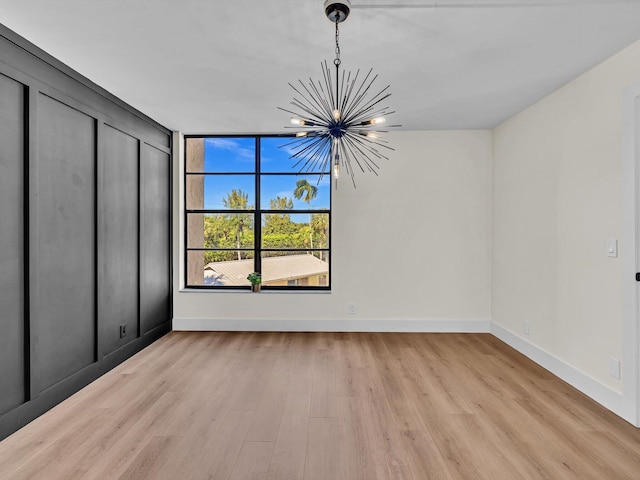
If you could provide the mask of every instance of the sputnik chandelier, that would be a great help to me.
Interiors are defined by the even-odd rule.
[[[355,188],[354,170],[356,166],[363,172],[372,172],[378,176],[379,161],[388,158],[383,152],[393,150],[379,135],[388,131],[380,129],[385,125],[386,117],[394,112],[381,105],[390,95],[389,85],[374,95],[369,94],[378,75],[374,75],[372,69],[362,78],[359,70],[354,74],[340,70],[339,24],[348,18],[351,3],[347,0],[327,0],[324,4],[326,17],[335,24],[335,80],[332,79],[330,67],[325,59],[321,64],[323,79],[315,82],[310,78],[307,84],[298,79],[298,85],[288,83],[297,94],[291,103],[297,111],[279,108],[292,115],[290,128],[298,129],[294,140],[281,147],[289,149],[294,163],[293,168],[298,168],[300,173],[321,172],[320,177],[331,168],[336,182],[342,168],[350,176]],[[387,128],[401,126],[388,124]]]

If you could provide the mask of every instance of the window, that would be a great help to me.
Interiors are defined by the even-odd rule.
[[[213,289],[238,288],[251,288],[246,276],[253,271],[262,272],[262,288],[299,290],[330,289],[331,178],[328,171],[314,170],[304,174],[297,173],[286,147],[291,137],[279,136],[185,136],[185,204],[186,286]]]

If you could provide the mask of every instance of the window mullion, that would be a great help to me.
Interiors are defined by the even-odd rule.
[[[261,200],[260,180],[261,168],[260,137],[256,136],[255,157],[255,196],[256,202],[254,216],[254,266],[256,272],[262,272],[261,251],[262,240],[261,209],[262,211]]]

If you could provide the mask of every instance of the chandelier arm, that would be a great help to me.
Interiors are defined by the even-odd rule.
[[[303,172],[309,175],[319,175],[319,180],[325,174],[330,157],[331,153],[331,147],[327,144],[323,144],[322,146],[314,156],[313,162],[305,169],[299,171]]]
[[[318,81],[318,88],[316,88],[317,94],[319,98],[321,98],[327,112],[328,117],[331,118],[333,113],[334,106],[335,104],[333,96],[333,88],[330,71],[326,61],[325,61],[323,65],[323,73],[324,87],[323,89],[321,81]],[[325,87],[326,89],[326,94],[325,94]]]
[[[356,135],[350,132],[349,140],[355,144],[358,144],[361,149],[365,150],[369,153],[380,159],[388,160],[389,159],[376,148],[378,146],[384,147],[384,145],[378,144],[376,140],[366,139],[368,138],[361,135]]]
[[[360,169],[364,173],[366,172],[361,163],[361,161],[366,164],[368,161],[367,157],[360,152],[346,139],[345,140],[342,145],[342,151],[348,165],[352,172],[354,169],[351,163],[352,160]],[[371,167],[367,166],[370,171]],[[359,155],[362,158],[358,158]]]
[[[359,109],[364,109],[377,104],[381,101],[391,96],[391,93],[386,91],[390,88],[387,86],[381,90],[377,93],[373,95],[370,99],[364,101],[364,96],[357,101],[363,104],[359,106]]]
[[[328,113],[328,108],[325,102],[322,101],[322,96],[318,92],[317,88],[311,79],[309,79],[309,89],[301,80],[300,83],[307,94],[306,96],[303,92],[298,92],[305,100],[309,108],[313,109],[317,114],[325,120]]]
[[[364,88],[354,99],[351,105],[350,104],[349,116],[353,116],[360,110],[364,108],[369,104],[379,97],[388,87],[385,88],[373,96],[373,98],[366,100],[367,95],[372,87],[374,83],[378,76],[376,75],[365,85],[367,79],[364,80],[362,86]]]
[[[299,102],[298,103],[292,102],[290,103],[304,112],[305,112],[309,115],[306,117],[298,112],[293,113],[301,119],[310,121],[308,125],[300,125],[300,127],[306,127],[325,126],[327,125],[325,117],[323,117],[318,114],[310,108]]]
[[[305,170],[306,167],[306,173],[318,173],[322,176],[326,171],[331,158],[331,141],[327,138],[328,142],[323,142],[317,146],[316,150],[311,154],[310,159],[311,163],[308,167],[306,163],[301,171]],[[317,172],[318,168],[315,168],[320,164],[319,172]]]
[[[365,108],[364,108],[355,113],[353,117],[349,118],[348,121],[349,125],[355,127],[369,128],[375,126],[375,124],[370,122],[377,117],[389,115],[394,112],[387,111],[388,107],[382,107],[374,111],[375,104]],[[379,100],[382,101],[383,99]]]
[[[358,102],[360,101],[362,97],[367,91],[363,92],[363,88],[365,88],[365,84],[367,84],[368,80],[372,73],[373,69],[370,69],[366,76],[361,80],[360,84],[353,97],[355,99],[350,104],[348,110],[350,113],[356,107]],[[360,74],[360,69],[358,69],[354,78],[354,82],[356,82],[358,77]],[[371,85],[372,82],[367,85],[367,90]]]
[[[349,70],[348,81],[348,86],[344,96],[344,102],[345,104],[343,108],[345,111],[345,117],[347,116],[348,106],[350,105],[350,101],[352,97],[354,88],[355,88],[360,71],[359,68],[351,80],[352,73]]]
[[[314,145],[319,142],[323,142],[324,136],[320,136],[296,138],[288,144],[293,146],[289,149],[294,152],[291,156],[298,158]]]
[[[340,111],[343,111],[345,102],[345,73],[344,68],[341,75],[340,88],[341,96],[336,99],[339,103],[338,107],[339,107]]]
[[[362,164],[366,165],[369,171],[372,171],[372,169],[368,164],[370,161],[367,156],[362,153],[356,146],[349,141],[346,137],[343,144],[345,153],[347,152],[346,158],[350,160],[352,159],[364,174],[366,172]]]
[[[347,174],[351,177],[355,188],[354,174],[354,170],[351,163],[351,155],[349,151],[345,148],[345,144],[341,142],[336,145],[336,150],[337,148],[341,160],[341,164],[345,170]]]
[[[393,151],[395,151],[395,149],[389,146],[387,141],[382,140],[378,139],[372,140],[374,139],[369,138],[365,135],[360,135],[363,137],[357,139],[364,143],[368,143]],[[383,156],[385,155],[382,155],[385,159],[389,159]]]
[[[347,173],[350,177],[354,188],[357,188],[355,182],[354,170],[351,165],[350,155],[348,151],[344,148],[344,144],[341,149],[341,154],[344,159],[344,160],[343,164]]]
[[[316,151],[315,148],[323,143],[331,140],[324,136],[314,138],[308,145],[307,145],[302,148],[302,141],[299,147],[300,149],[292,155],[292,158],[299,158],[303,160],[311,155]],[[294,145],[293,149],[295,150],[296,148]]]
[[[377,122],[373,122],[374,119],[380,117],[385,117],[396,112],[394,111],[390,111],[388,106],[384,106],[376,108],[376,104],[381,102],[385,99],[383,98],[371,105],[362,107],[361,109],[354,113],[348,118],[347,122],[350,126],[355,127],[371,128],[377,126]]]
[[[351,133],[346,136],[346,141],[359,151],[364,158],[378,168],[379,168],[369,156],[372,155],[377,158],[381,160],[388,160],[388,157],[387,157],[371,146],[364,143],[361,139]]]
[[[293,151],[300,143],[301,138],[294,137],[294,139],[290,142],[283,144],[279,145],[278,148],[285,149],[290,150],[288,151]],[[316,138],[318,137],[305,137],[305,139],[307,139],[311,140]],[[292,146],[292,145],[294,146],[289,149],[286,148]],[[290,154],[290,158],[293,158],[292,154],[291,156]]]
[[[332,107],[330,99],[327,99],[327,93],[325,93],[325,89],[328,91],[329,98],[331,94],[330,82],[327,81],[328,69],[326,63],[321,65],[323,73],[323,78],[325,86],[324,89],[321,80],[316,83],[309,79],[309,84],[310,90],[306,89],[325,116],[325,118],[331,118]]]
[[[307,93],[308,97],[302,92],[295,87],[293,85],[289,84],[293,90],[301,96],[310,108],[316,111],[317,115],[322,118],[323,110],[324,110],[322,104],[318,102],[314,96],[304,83],[300,80],[297,80],[300,84]],[[310,78],[310,85],[314,85]]]
[[[299,99],[295,98],[289,103],[297,108],[298,108],[308,113],[310,117],[314,117],[321,122],[325,122],[325,118],[314,106],[304,102]]]
[[[385,93],[391,87],[388,85],[370,98],[359,107],[361,109],[365,109],[375,105],[386,99],[391,96],[391,92]],[[361,101],[362,99],[358,100]]]
[[[329,159],[327,155],[322,155],[320,153],[329,149],[330,139],[327,137],[321,137],[315,142],[309,145],[304,149],[306,153],[301,158],[298,164],[303,160],[306,160],[300,170],[304,172],[305,168],[308,173],[320,160],[323,166],[324,167]]]
[[[340,108],[341,112],[345,112],[352,89],[352,83],[350,83],[351,74],[350,70],[346,75],[346,80],[345,77],[345,70],[343,70],[341,92],[342,90],[342,100]],[[344,114],[343,117],[344,119]]]
[[[291,141],[287,143],[280,145],[279,148],[283,148],[291,146],[291,151],[295,148],[302,148],[297,146],[309,142],[314,141],[322,136],[318,130],[311,130],[307,131],[305,136],[296,137],[292,137]],[[285,127],[288,128],[295,128],[293,127]]]
[[[325,115],[329,115],[331,112],[331,108],[325,97],[324,90],[320,81],[318,81],[318,87],[315,83],[310,77],[309,81],[309,85],[310,89],[305,86],[305,89],[318,107],[319,111],[322,111]]]
[[[319,123],[326,121],[322,118],[318,117],[321,122],[317,122],[312,118],[306,117],[297,112],[280,107],[276,107],[283,111],[296,116],[297,117],[302,117],[301,120],[309,121],[309,124],[301,125],[295,127],[291,126],[287,126],[284,128],[297,128],[295,129],[304,128],[308,129],[311,128],[315,128],[319,126],[325,126],[324,123]],[[296,104],[293,105],[297,106]]]

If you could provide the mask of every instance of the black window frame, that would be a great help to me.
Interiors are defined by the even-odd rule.
[[[254,267],[254,272],[262,272],[262,252],[314,252],[318,251],[327,252],[328,257],[327,268],[327,285],[307,285],[303,286],[295,285],[262,285],[261,290],[286,291],[331,291],[332,235],[332,215],[333,187],[331,181],[329,188],[329,206],[328,210],[308,209],[276,210],[261,206],[261,177],[277,176],[307,177],[313,175],[323,175],[331,179],[330,171],[320,172],[300,173],[292,167],[295,161],[291,160],[291,171],[261,172],[261,139],[266,138],[293,138],[293,135],[285,134],[190,134],[183,136],[183,167],[184,209],[183,213],[184,227],[183,237],[184,243],[184,270],[185,288],[203,290],[242,290],[251,291],[251,285],[242,286],[234,285],[209,285],[189,284],[188,272],[189,268],[189,251],[244,251],[253,253]],[[189,214],[228,214],[230,209],[189,209],[187,204],[188,194],[188,177],[197,175],[208,176],[239,175],[254,176],[254,194],[255,202],[254,209],[240,210],[231,210],[235,212],[253,214],[254,234],[254,243],[253,248],[201,248],[189,247]],[[236,138],[253,138],[255,142],[255,167],[253,172],[236,172],[232,171],[214,172],[193,172],[188,172],[188,141],[192,138],[200,139],[217,138],[225,139]],[[328,214],[327,244],[326,248],[262,248],[262,217],[266,214],[285,214],[289,215],[318,213]]]

